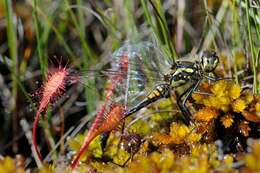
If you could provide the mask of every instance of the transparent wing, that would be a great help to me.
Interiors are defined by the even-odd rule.
[[[113,98],[116,103],[121,103],[127,106],[128,109],[132,107],[144,99],[147,94],[157,85],[164,82],[164,74],[171,68],[171,63],[164,57],[162,53],[154,44],[147,42],[142,42],[137,44],[131,44],[127,43],[114,52],[111,63],[111,71],[118,71],[122,77],[121,81],[111,79],[112,82],[116,83],[116,88],[113,94]]]

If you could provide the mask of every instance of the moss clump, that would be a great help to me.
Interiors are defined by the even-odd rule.
[[[160,113],[155,113],[155,117],[149,116],[142,118],[137,121],[132,117],[126,120],[127,124],[133,124],[127,129],[129,134],[136,134],[142,138],[142,142],[138,143],[133,143],[130,145],[136,144],[134,153],[133,150],[120,147],[122,142],[121,134],[116,131],[112,132],[109,138],[105,153],[101,154],[101,149],[93,150],[91,148],[98,148],[98,141],[91,142],[90,150],[87,152],[90,159],[83,158],[80,166],[77,170],[85,169],[98,170],[98,172],[186,172],[193,172],[236,172],[239,170],[258,170],[257,163],[259,160],[260,152],[255,152],[258,150],[259,140],[255,140],[252,145],[247,145],[247,141],[253,137],[257,137],[256,125],[258,125],[258,115],[257,113],[259,101],[259,97],[246,91],[242,92],[241,87],[233,82],[223,80],[211,85],[203,83],[200,88],[201,91],[209,93],[207,95],[198,93],[192,95],[195,102],[189,105],[190,109],[195,111],[192,124],[188,126],[178,119],[179,114],[169,112],[160,117]],[[164,107],[169,108],[169,100],[166,99],[147,109],[148,114],[158,108],[162,102]],[[215,142],[218,138],[222,141],[221,145],[216,145]],[[251,150],[246,150],[249,146]],[[104,160],[105,157],[110,159]]]

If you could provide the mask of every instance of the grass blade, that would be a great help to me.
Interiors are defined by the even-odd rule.
[[[245,3],[246,1],[246,10],[247,26],[247,31],[249,42],[250,49],[252,61],[253,79],[253,92],[256,93],[257,93],[257,82],[256,65],[256,54],[255,49],[253,44],[252,35],[252,24],[250,20],[249,11],[249,1],[246,0]]]
[[[12,1],[8,0],[5,0],[4,3],[5,7],[5,11],[7,26],[7,36],[9,52],[10,57],[12,61],[11,71],[12,83],[12,96],[13,102],[12,111],[14,114],[12,118],[13,127],[13,138],[15,138],[17,134],[18,130],[18,115],[16,102],[17,102],[18,83],[19,77],[17,80],[18,74],[18,68],[17,49],[17,45],[16,28],[14,22],[15,21],[14,18],[12,7]],[[16,141],[13,145],[13,150],[15,153],[18,149],[18,147]]]

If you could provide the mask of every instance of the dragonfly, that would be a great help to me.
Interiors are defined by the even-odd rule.
[[[111,59],[111,68],[107,73],[111,84],[107,92],[104,103],[97,115],[86,137],[80,150],[72,162],[71,167],[74,168],[77,166],[81,156],[86,150],[91,141],[98,135],[102,135],[103,142],[101,142],[102,148],[103,147],[110,131],[115,129],[129,116],[144,108],[160,99],[169,97],[172,90],[188,84],[189,86],[178,98],[177,103],[184,116],[184,122],[188,125],[191,121],[191,114],[189,110],[186,106],[187,101],[191,95],[198,87],[201,81],[205,78],[211,80],[215,80],[217,79],[208,75],[213,72],[219,63],[219,59],[215,52],[205,51],[200,54],[199,59],[194,62],[186,61],[177,61],[172,63],[169,58],[165,58],[163,54],[157,46],[149,42],[141,42],[143,43],[131,44],[125,44],[117,50],[116,50]]]
[[[188,126],[192,121],[191,114],[186,105],[187,100],[190,98],[192,93],[197,90],[199,85],[204,78],[214,81],[221,80],[222,78],[211,77],[219,62],[219,58],[216,53],[217,52],[211,51],[203,51],[200,55],[198,60],[194,62],[186,61],[177,61],[173,64],[168,72],[163,75],[164,82],[156,86],[146,97],[146,98],[131,109],[126,113],[125,117],[129,116],[146,106],[162,98],[166,98],[170,96],[170,90],[178,88],[187,84],[191,85],[186,89],[183,92],[177,99],[177,103],[184,116],[184,121]]]

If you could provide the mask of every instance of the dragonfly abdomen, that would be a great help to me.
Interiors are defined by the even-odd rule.
[[[144,100],[135,106],[126,113],[125,116],[126,117],[136,112],[150,104],[160,99],[161,98],[163,98],[169,96],[170,88],[169,84],[168,84],[164,83],[166,84],[161,84],[155,87],[155,89],[149,94],[148,95]]]
[[[169,91],[168,92],[169,88],[168,85],[164,84],[162,85],[158,85],[147,97],[147,99],[151,100],[163,97],[165,97],[165,96]]]

